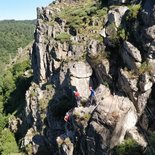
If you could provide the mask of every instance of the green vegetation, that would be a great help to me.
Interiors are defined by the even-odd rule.
[[[22,62],[18,62],[14,65],[9,68],[5,71],[4,70],[4,74],[0,76],[0,123],[0,154],[5,155],[13,154],[17,154],[19,151],[14,135],[10,130],[6,128],[6,127],[8,123],[8,119],[10,116],[10,114],[14,115],[22,114],[21,113],[25,105],[25,93],[26,91],[29,87],[32,80],[32,76],[31,74],[27,75],[24,75],[24,72],[29,69],[30,69],[30,61],[29,61],[26,56]]]
[[[17,144],[15,140],[14,136],[9,129],[5,128],[8,122],[8,116],[5,116],[0,113],[0,154],[3,155],[10,155],[12,152],[12,154],[14,153],[18,153],[19,151]]]
[[[142,74],[146,72],[148,72],[150,75],[152,71],[152,68],[150,64],[146,61],[145,62],[144,61],[138,69],[138,74]]]
[[[136,19],[139,11],[141,9],[141,5],[139,4],[135,5],[128,6],[128,7],[130,11],[128,17],[127,15],[127,19]]]
[[[108,34],[110,37],[110,41],[113,43],[117,43],[119,39],[119,36],[118,36],[116,27],[114,23],[112,23],[108,25],[107,30]]]
[[[31,77],[27,77],[23,75],[25,71],[25,70],[30,69],[30,62],[27,60],[25,60],[25,54],[24,57],[24,61],[20,62],[19,62],[13,66],[7,69],[6,67],[6,63],[9,63],[11,59],[16,55],[18,47],[24,47],[30,42],[33,40],[34,22],[35,21],[15,21],[11,20],[13,21],[0,21],[0,68],[1,72],[0,77],[0,154],[3,155],[17,154],[19,151],[14,135],[10,130],[6,128],[8,121],[9,115],[6,114],[11,113],[18,114],[24,106],[25,100],[25,92],[29,86],[30,85]]]
[[[98,31],[100,31],[102,23],[105,18],[105,16],[107,13],[107,8],[100,8],[94,1],[90,0],[85,0],[87,1],[83,2],[74,3],[70,5],[66,5],[65,7],[65,3],[63,7],[64,9],[58,14],[56,14],[53,18],[57,19],[55,18],[65,19],[66,23],[66,27],[71,27],[76,29],[77,31],[78,29],[79,34],[84,35],[89,35],[93,34],[89,32],[95,31],[96,31],[96,33],[92,35],[98,34]],[[96,23],[96,25],[93,24]],[[97,37],[99,38],[98,35]],[[91,35],[90,37],[92,37]]]
[[[6,72],[1,79],[2,82],[0,86],[1,91],[0,96],[1,96],[4,109],[5,112],[8,113],[12,113],[16,111],[18,109],[19,111],[21,107],[23,107],[25,95],[26,90],[27,90],[30,85],[31,79],[31,75],[28,77],[23,75],[26,70],[30,69],[30,62],[27,60],[26,60],[21,63],[18,63],[13,66],[13,67],[6,71]]]
[[[67,33],[65,32],[60,33],[59,35],[57,35],[55,39],[61,42],[69,41],[71,36]]]
[[[115,148],[116,150],[116,155],[133,155],[134,152],[134,155],[141,155],[142,154],[142,150],[141,146],[139,146],[133,139],[127,138],[129,139],[124,140],[124,142],[123,142]]]
[[[125,29],[120,27],[118,30],[118,34],[119,38],[121,38],[123,40],[127,39],[127,38],[126,34]]]
[[[5,128],[0,134],[0,154],[3,155],[9,155],[14,154],[19,152],[19,150],[13,134],[11,133],[9,129]]]
[[[6,63],[10,62],[10,60],[16,55],[18,47],[24,47],[33,40],[33,36],[35,25],[35,21],[29,21],[27,20],[23,21],[7,20],[3,20],[5,21],[0,21],[0,69],[3,69]]]

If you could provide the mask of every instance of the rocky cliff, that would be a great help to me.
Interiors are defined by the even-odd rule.
[[[26,94],[27,104],[25,110],[25,117],[22,122],[26,124],[25,133],[22,139],[21,147],[29,154],[41,154],[78,155],[105,155],[112,154],[115,147],[121,143],[128,137],[134,139],[141,147],[142,152],[146,148],[151,151],[154,151],[149,142],[148,136],[152,134],[155,129],[154,119],[155,105],[155,99],[154,95],[155,91],[155,4],[154,0],[134,0],[130,1],[126,0],[110,0],[106,1],[84,0],[57,0],[46,7],[37,9],[37,21],[35,33],[35,41],[32,48],[32,65],[34,76],[34,81]],[[64,119],[66,112],[72,109],[70,128],[66,127],[66,123]],[[81,105],[77,106],[76,100],[73,93],[74,90],[78,90],[81,97]],[[89,86],[92,86],[95,91],[95,99],[91,103]]]

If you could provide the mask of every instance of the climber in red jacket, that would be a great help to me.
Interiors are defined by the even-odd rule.
[[[77,91],[73,91],[77,102],[77,105],[79,108],[80,104],[80,99],[81,101],[80,93]]]

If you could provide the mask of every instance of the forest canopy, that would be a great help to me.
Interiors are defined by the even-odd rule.
[[[16,54],[19,47],[24,47],[30,43],[33,39],[33,35],[35,27],[35,20],[24,20],[20,21],[12,20],[2,20],[4,21],[0,21],[0,69],[2,69],[5,65],[6,63],[10,62],[10,58],[11,60]]]

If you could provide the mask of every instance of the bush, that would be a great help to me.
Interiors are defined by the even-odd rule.
[[[17,76],[24,73],[24,71],[28,70],[29,68],[30,70],[30,61],[28,60],[23,61],[22,63],[18,63],[13,66],[12,71],[13,75],[16,75]]]
[[[134,155],[132,154],[137,155],[141,155],[142,154],[142,150],[140,145],[138,145],[133,139],[127,138],[129,139],[124,140],[124,142],[123,142],[115,148],[116,150],[117,155]]]
[[[0,134],[5,127],[8,121],[8,118],[7,117],[2,115],[1,113],[0,116]]]
[[[18,153],[19,151],[18,147],[13,134],[11,133],[9,129],[4,129],[0,135],[0,154],[3,155],[10,155],[14,153]]]
[[[141,5],[139,4],[135,5],[128,6],[130,11],[128,16],[126,17],[129,19],[136,19],[139,11],[141,9]]]
[[[144,61],[138,69],[139,74],[142,74],[146,72],[151,73],[152,72],[152,68],[150,64],[149,63],[145,61],[145,63]]]
[[[119,28],[118,31],[118,35],[121,39],[125,40],[126,38],[125,29],[123,28]]]
[[[68,33],[64,32],[63,32],[59,34],[58,34],[55,39],[62,42],[69,41],[70,39],[70,35]]]

